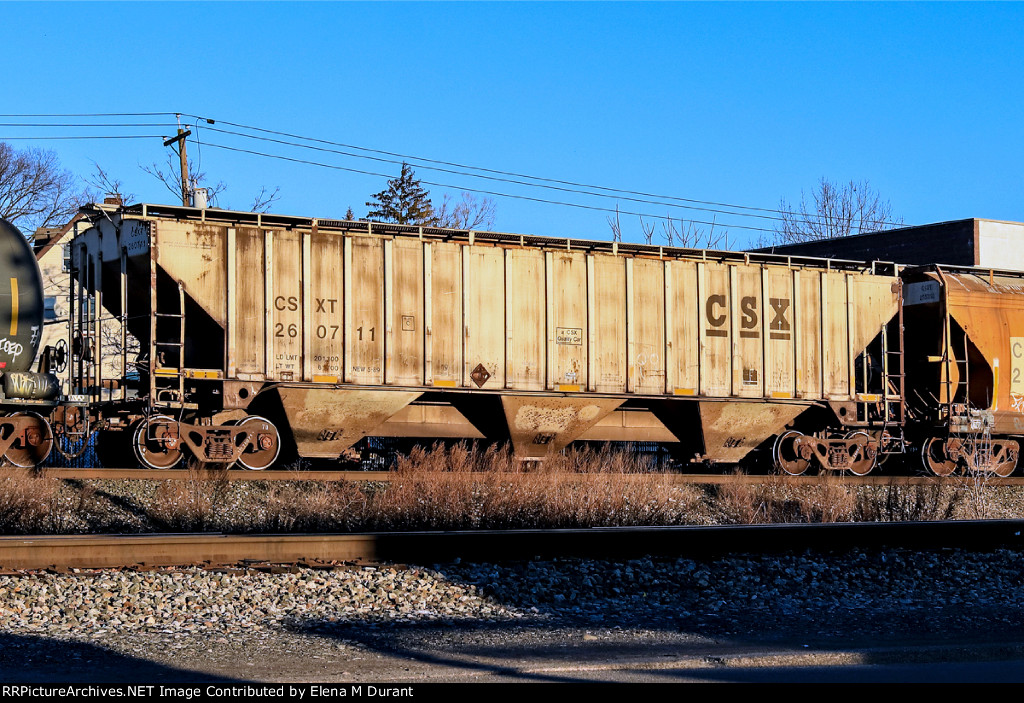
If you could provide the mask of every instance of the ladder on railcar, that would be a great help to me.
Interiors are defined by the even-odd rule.
[[[185,321],[185,297],[183,285],[178,282],[178,312],[159,312],[157,302],[157,295],[153,293],[153,315],[151,323],[150,348],[150,396],[152,404],[184,406],[185,395],[184,391]],[[159,320],[177,320],[177,336],[168,341],[160,341],[158,337]]]

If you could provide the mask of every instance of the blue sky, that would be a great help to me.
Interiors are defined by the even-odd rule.
[[[839,181],[868,179],[908,224],[974,217],[1024,221],[1024,4],[665,3],[181,3],[3,3],[0,7],[5,66],[2,113],[181,112],[231,122],[378,150],[522,174],[681,198],[773,209],[782,197],[795,202],[823,176]],[[282,189],[275,212],[339,218],[349,206],[363,216],[367,198],[384,187],[385,178],[225,151],[220,144],[394,176],[400,166],[211,132],[200,125],[201,149],[190,143],[189,153],[213,179],[229,184],[219,204],[244,209],[263,185]],[[628,211],[715,222],[727,226],[734,247],[754,242],[769,220],[556,191],[427,170],[420,165],[419,178],[456,187],[428,186],[433,196],[470,188]],[[97,161],[145,201],[168,202],[172,197],[138,165],[164,160],[167,149],[153,139],[12,142],[55,149],[67,169],[86,175]],[[608,239],[607,213],[497,196],[496,230]],[[170,134],[171,128],[50,128],[1,126],[0,137],[85,134]],[[636,217],[623,216],[626,239],[639,239]]]

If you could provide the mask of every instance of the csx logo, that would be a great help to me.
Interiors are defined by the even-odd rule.
[[[707,323],[706,336],[711,337],[727,337],[729,333],[728,328],[728,310],[726,295],[715,294],[708,297],[705,306],[705,314]],[[791,326],[787,315],[791,301],[785,298],[769,298],[772,316],[769,328],[770,339],[790,340]],[[759,299],[755,296],[746,296],[739,300],[740,324],[739,337],[744,338],[760,338],[758,305]]]

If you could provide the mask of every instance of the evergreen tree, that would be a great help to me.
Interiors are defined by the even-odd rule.
[[[413,170],[403,162],[401,174],[398,178],[389,180],[387,188],[373,196],[374,200],[365,204],[371,208],[366,217],[368,220],[375,221],[417,225],[433,223],[434,217],[433,207],[427,191],[423,189],[418,179],[414,178]]]
[[[345,216],[345,220],[349,221],[353,221],[356,219],[353,211],[350,205],[346,212]]]

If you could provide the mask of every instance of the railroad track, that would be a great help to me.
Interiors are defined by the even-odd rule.
[[[707,557],[721,554],[892,547],[933,548],[1024,548],[1024,520],[905,522],[901,523],[847,523],[696,527],[644,527],[532,530],[279,535],[176,534],[0,537],[0,570],[134,568],[195,565],[220,566],[293,564],[331,567],[348,564],[388,562],[430,564],[460,559],[468,561],[501,561],[546,558],[572,558]]]
[[[209,471],[180,469],[159,470],[132,468],[86,468],[82,469],[52,468],[27,470],[5,467],[0,469],[0,478],[27,474],[64,479],[97,480],[131,479],[146,480],[225,479],[231,481],[343,481],[389,482],[399,478],[399,474],[387,471],[297,470],[250,471],[238,469]],[[656,473],[660,483],[677,485],[694,484],[757,484],[771,481],[787,485],[813,485],[830,480],[849,485],[865,486],[960,485],[981,482],[989,486],[1024,486],[1024,475],[1001,478],[994,476],[952,476],[948,477],[893,475],[856,476],[847,474],[790,476],[786,475],[708,474]],[[599,478],[607,475],[598,473],[572,474],[578,478]],[[639,480],[651,474],[626,474]],[[484,477],[490,474],[481,473],[472,475]]]

